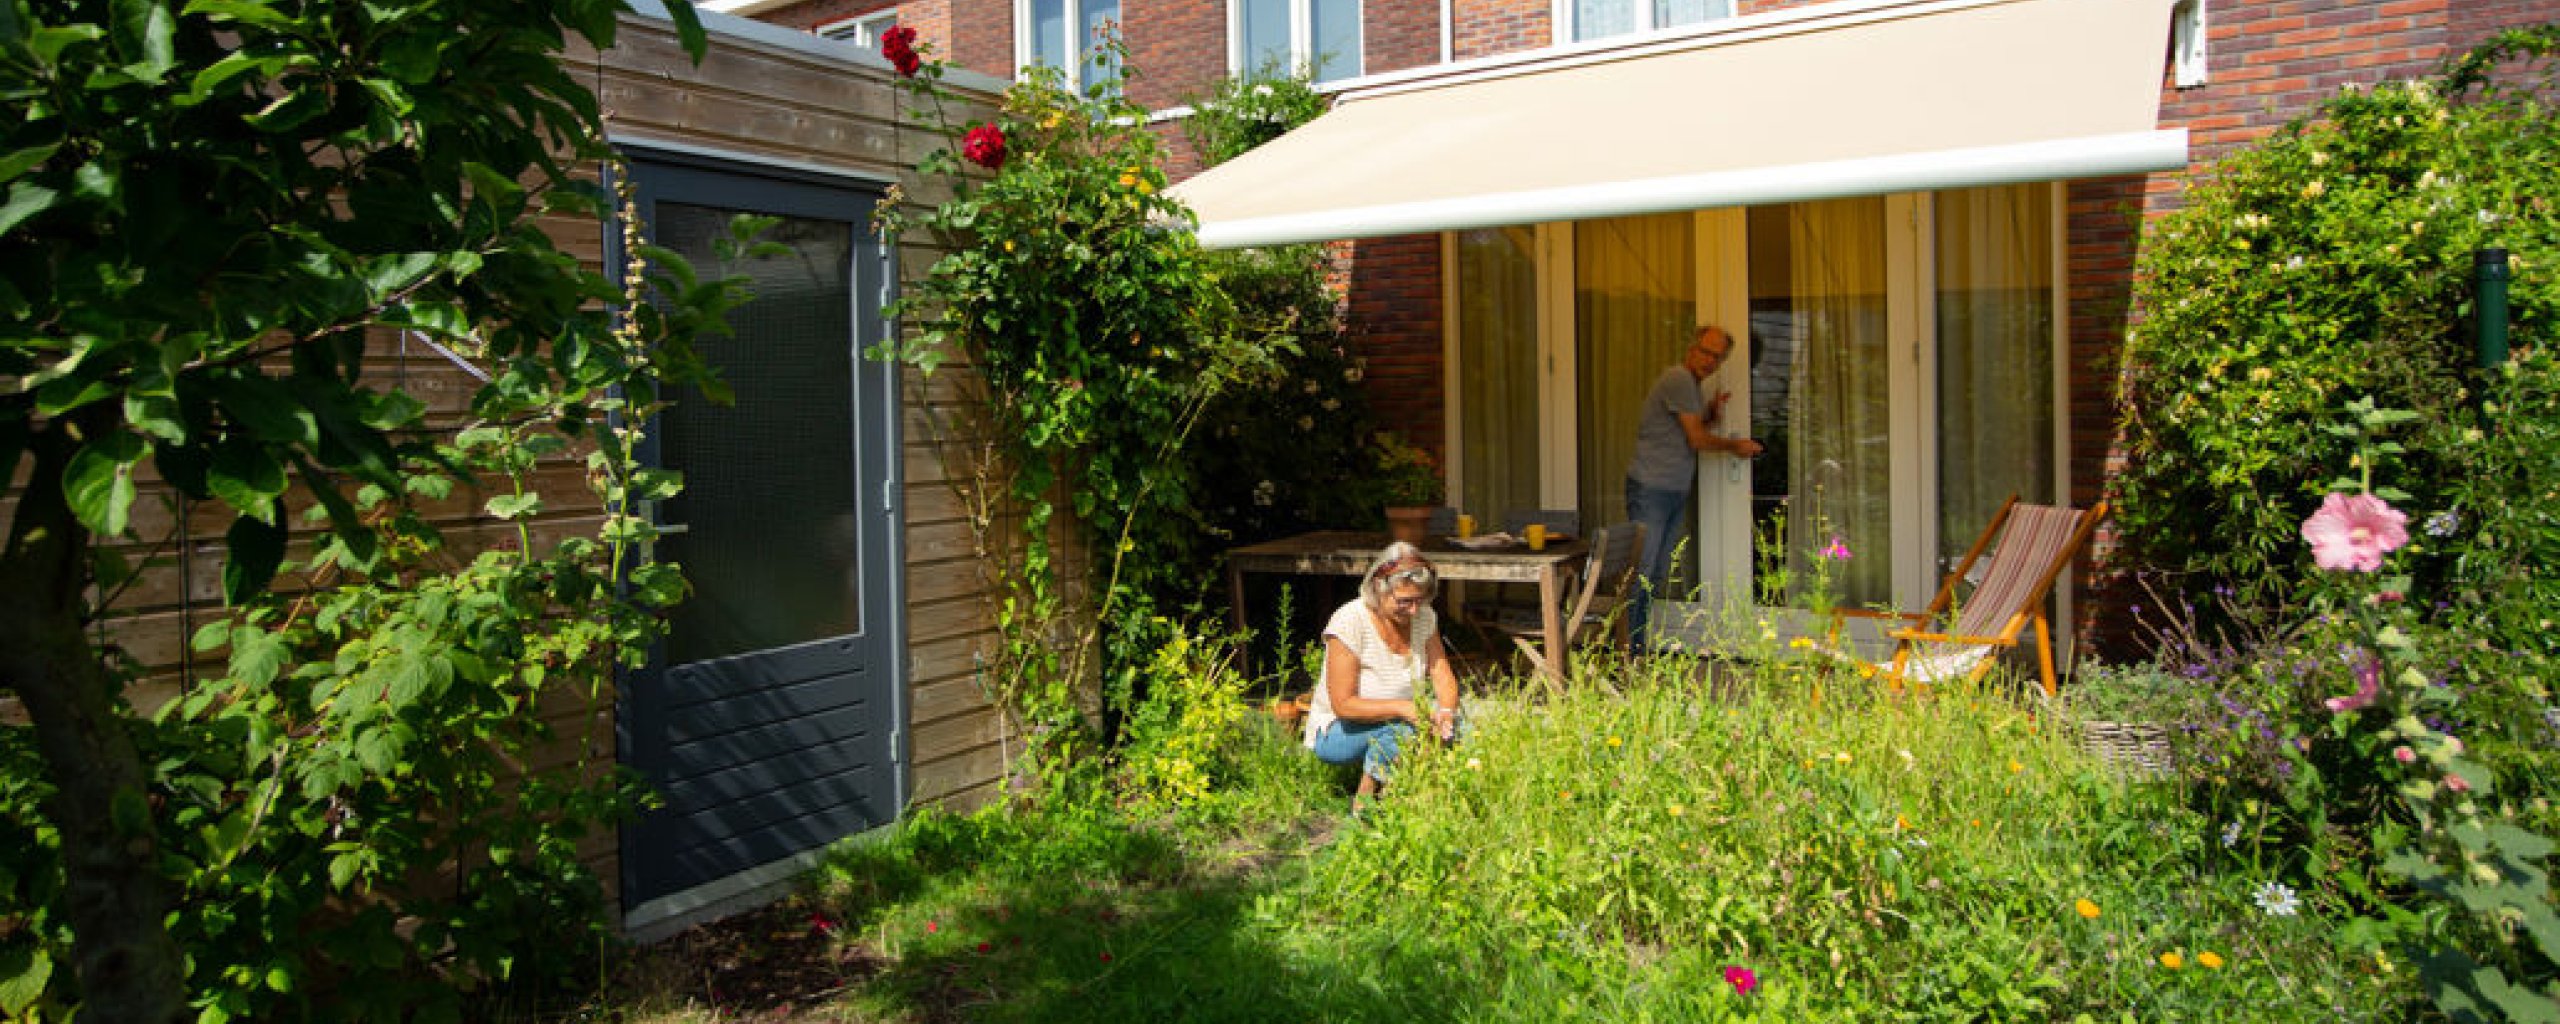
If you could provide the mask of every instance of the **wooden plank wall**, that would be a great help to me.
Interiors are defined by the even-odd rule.
[[[841,44],[708,14],[714,30],[710,54],[699,67],[687,60],[665,21],[627,16],[611,51],[575,50],[565,58],[598,94],[613,136],[899,181],[911,203],[936,201],[948,193],[920,182],[911,168],[939,139],[899,120],[899,99],[886,66]],[[986,569],[1009,519],[998,513],[988,531],[973,529],[962,490],[975,475],[966,460],[984,450],[966,366],[946,367],[929,380],[904,370],[906,579],[911,691],[908,742],[913,802],[972,808],[1000,792],[1010,736],[986,699],[977,669],[997,649]],[[194,629],[224,613],[218,585],[229,512],[216,502],[189,502],[146,471],[131,539],[112,545],[144,568],[109,600],[97,632],[143,669],[130,698],[146,714],[180,692],[187,678],[221,672],[220,661],[187,650]],[[462,424],[477,380],[423,345],[385,333],[371,339],[374,379],[416,394],[428,404],[431,425],[450,430]],[[610,693],[601,701],[567,697],[545,701],[541,712],[560,737],[525,766],[536,771],[563,769],[614,750]],[[571,455],[539,469],[546,509],[532,527],[535,545],[595,529],[601,508],[584,484],[580,458]],[[486,494],[461,489],[427,510],[460,558],[518,542],[512,529],[479,513]],[[559,244],[593,266],[603,257],[602,228],[592,220],[556,217],[543,225]],[[617,879],[612,835],[598,835],[584,849],[609,886]],[[943,254],[929,245],[909,244],[901,254],[901,274],[912,281]],[[26,469],[0,493],[0,529],[10,520]],[[0,696],[0,721],[24,722],[15,698]]]

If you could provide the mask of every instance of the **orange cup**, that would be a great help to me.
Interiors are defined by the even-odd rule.
[[[1529,549],[1533,551],[1542,551],[1546,545],[1547,537],[1546,527],[1541,523],[1531,523],[1526,526],[1524,532],[1526,543]]]
[[[1475,516],[1462,513],[1455,516],[1455,526],[1458,538],[1463,539],[1474,537],[1476,527]]]

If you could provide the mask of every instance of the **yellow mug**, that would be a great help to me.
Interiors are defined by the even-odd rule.
[[[1531,523],[1525,526],[1524,534],[1527,547],[1533,551],[1542,551],[1546,545],[1547,537],[1547,529],[1543,523]]]
[[[1473,515],[1461,513],[1456,516],[1455,525],[1457,536],[1462,539],[1471,538],[1475,535],[1476,522]]]

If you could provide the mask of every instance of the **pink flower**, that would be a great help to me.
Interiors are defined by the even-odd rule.
[[[991,170],[1000,170],[1006,156],[1006,140],[1000,128],[990,122],[972,128],[963,136],[962,155],[970,161]]]
[[[1723,977],[1733,988],[1737,994],[1747,995],[1756,990],[1759,984],[1755,974],[1747,968],[1739,966],[1729,966],[1723,970]]]
[[[918,34],[914,28],[902,24],[890,28],[881,34],[881,54],[889,61],[902,77],[912,77],[920,67],[921,58],[912,46]]]
[[[2471,788],[2471,784],[2461,775],[2449,773],[2443,778],[2443,784],[2448,791],[2456,793],[2468,792]]]
[[[2406,745],[2396,746],[2391,755],[2398,761],[2405,764],[2414,762],[2416,755],[2412,749]]]
[[[1852,558],[1852,554],[1843,536],[1835,534],[1830,537],[1829,544],[1820,553],[1822,558],[1845,561]]]
[[[2371,572],[2380,568],[2384,555],[2407,543],[2406,516],[2372,495],[2349,495],[2333,492],[2325,497],[2322,507],[2304,521],[2299,531],[2304,540],[2312,545],[2315,563],[2321,569]]]
[[[812,913],[809,917],[809,921],[813,930],[822,933],[832,933],[837,925],[823,913]]]
[[[2357,688],[2353,694],[2326,699],[2323,704],[2334,713],[2345,713],[2362,709],[2372,704],[2379,694],[2380,664],[2369,656],[2356,668]]]
[[[938,922],[928,920],[925,924],[925,931],[929,934],[938,932]]]

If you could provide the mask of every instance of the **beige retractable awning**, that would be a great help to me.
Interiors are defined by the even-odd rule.
[[[1832,13],[1787,12],[1739,19],[1690,37],[1604,50],[1585,49],[1444,73],[1345,95],[1331,112],[1271,143],[1190,179],[1173,190],[1200,216],[1199,237],[1211,247],[1266,245],[1950,187],[2137,173],[2185,166],[2186,132],[2156,128],[2171,0],[1942,0],[1919,3],[1863,4]]]

